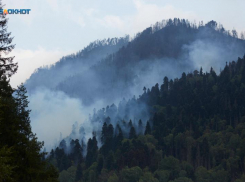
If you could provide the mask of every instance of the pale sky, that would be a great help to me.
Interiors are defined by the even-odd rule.
[[[245,31],[245,0],[148,0],[55,0],[2,0],[7,5],[3,8],[12,9],[31,9],[30,15],[6,15],[9,18],[8,29],[14,37],[15,50],[10,54],[16,56],[15,61],[19,62],[19,69],[17,74],[12,77],[11,83],[14,87],[27,79],[35,69],[41,66],[52,64],[57,61],[63,56],[68,54],[77,52],[94,40],[115,37],[120,37],[128,34],[132,36],[138,32],[143,30],[158,21],[165,19],[177,17],[178,18],[184,18],[197,22],[202,21],[206,22],[213,20],[224,25],[225,28],[231,30],[235,28],[238,32]]]

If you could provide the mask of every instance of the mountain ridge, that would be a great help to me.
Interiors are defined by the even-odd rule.
[[[167,76],[174,77],[178,75],[172,75],[176,70],[187,71],[198,68],[201,64],[205,64],[203,58],[210,52],[215,54],[210,60],[214,62],[215,70],[220,68],[224,59],[216,60],[218,54],[222,54],[229,61],[235,59],[243,54],[245,49],[245,41],[237,38],[237,34],[234,30],[232,35],[220,25],[218,26],[216,22],[212,21],[203,26],[201,22],[199,25],[189,23],[187,20],[171,19],[162,23],[158,23],[137,34],[130,42],[128,37],[126,37],[126,43],[119,46],[118,50],[107,55],[100,57],[85,69],[81,69],[75,65],[70,65],[70,70],[75,73],[57,81],[55,80],[56,76],[51,74],[52,76],[50,80],[51,85],[56,85],[52,89],[62,91],[66,94],[72,97],[79,98],[84,104],[89,106],[97,100],[102,100],[108,103],[115,102],[119,96],[129,98],[136,94],[146,85],[150,86],[150,82],[145,84],[146,79],[141,79],[146,75],[152,74],[152,72],[157,72],[155,69],[160,69],[158,72],[168,72],[167,67],[172,68],[172,73],[167,73]],[[31,78],[26,82],[27,90],[32,86],[31,81],[35,83],[42,82],[42,74],[39,74],[41,79],[37,80]],[[154,82],[159,82],[159,77],[154,75],[156,78]],[[66,70],[59,69],[60,72],[66,73]],[[130,86],[135,86],[129,91]],[[205,54],[198,57],[198,54]],[[211,49],[218,49],[214,51]]]

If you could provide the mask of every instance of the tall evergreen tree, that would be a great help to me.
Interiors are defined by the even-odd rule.
[[[129,138],[131,139],[136,138],[136,132],[134,127],[132,126],[129,133]]]
[[[86,165],[88,168],[92,163],[96,161],[97,157],[98,148],[96,136],[93,136],[92,140],[91,137],[88,141],[87,148]]]
[[[145,135],[150,134],[151,134],[151,127],[149,121],[147,121],[146,129],[145,130],[145,134],[144,132]]]
[[[81,164],[79,163],[77,166],[76,175],[75,176],[75,180],[76,182],[82,179],[82,175],[83,176]]]
[[[17,63],[13,63],[13,61],[14,57],[6,57],[6,55],[12,51],[14,49],[15,45],[11,44],[13,39],[13,37],[11,37],[11,33],[7,31],[7,23],[8,19],[7,19],[5,14],[0,14],[0,56],[0,79],[3,79],[3,77],[7,77],[7,78],[11,77],[14,73],[16,73],[18,67]],[[0,8],[3,9],[3,5],[1,0],[0,3]]]
[[[42,161],[44,154],[41,150],[43,146],[43,142],[37,141],[37,137],[32,133],[30,123],[30,110],[28,110],[28,101],[25,88],[22,83],[17,89],[15,93],[9,83],[10,78],[17,70],[17,63],[13,63],[14,57],[7,57],[5,56],[14,49],[14,45],[12,43],[13,38],[10,37],[11,33],[7,32],[7,20],[4,14],[0,14],[0,19],[0,151],[3,151],[8,154],[7,167],[5,161],[2,165],[0,161],[0,169],[4,164],[6,167],[6,175],[0,175],[1,181],[23,181],[27,182],[36,181],[57,181],[58,175],[55,169],[44,161]],[[0,0],[0,7],[2,10],[2,3]],[[1,161],[2,159],[1,153],[0,155]]]
[[[104,143],[105,143],[107,135],[107,124],[105,121],[102,128],[101,137],[101,142]]]
[[[115,145],[116,143],[115,147],[116,147],[120,146],[123,139],[123,133],[121,128],[120,125],[117,125],[118,131],[118,136],[117,134],[115,141],[116,139]]]
[[[141,118],[138,123],[138,131],[140,135],[143,134],[144,130],[143,132],[144,129],[143,124]]]

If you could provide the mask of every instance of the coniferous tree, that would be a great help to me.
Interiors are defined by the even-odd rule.
[[[67,151],[67,147],[66,142],[64,139],[60,142],[59,147],[60,148],[64,149],[64,151]]]
[[[116,145],[115,144],[116,147],[120,146],[123,139],[123,133],[121,128],[120,125],[117,125],[118,129],[118,135],[116,137],[116,143],[115,141]]]
[[[7,31],[7,20],[4,14],[0,14],[0,19],[0,151],[4,151],[8,156],[8,160],[3,161],[2,165],[0,161],[0,168],[5,165],[7,170],[4,176],[0,175],[1,181],[27,181],[25,182],[34,181],[57,181],[58,175],[55,169],[51,166],[46,164],[46,162],[42,160],[45,154],[41,150],[43,146],[43,142],[38,142],[36,136],[32,133],[30,123],[28,104],[25,87],[21,84],[17,89],[15,93],[9,83],[10,78],[17,70],[17,63],[13,63],[14,57],[7,57],[6,55],[14,49],[14,45],[11,44],[13,39]],[[0,8],[2,9],[3,6],[0,0]],[[0,153],[1,161],[3,158]]]
[[[75,176],[75,180],[76,182],[82,179],[82,175],[83,176],[81,164],[79,163],[77,166],[76,175]]]
[[[104,159],[102,155],[99,155],[98,160],[97,171],[100,175],[102,168],[103,170],[104,160]]]
[[[245,81],[241,78],[244,73],[245,57],[243,59],[239,58],[237,63],[228,63],[219,76],[211,69],[210,73],[204,73],[197,71],[195,74],[191,73],[187,74],[183,73],[181,78],[169,82],[169,90],[163,95],[159,94],[155,86],[148,94],[153,98],[157,96],[160,100],[164,98],[164,102],[159,102],[153,99],[151,103],[147,103],[150,107],[150,121],[147,122],[145,129],[145,136],[140,135],[136,136],[134,127],[129,127],[125,121],[118,122],[115,132],[115,137],[112,124],[104,124],[103,129],[104,142],[101,147],[101,149],[93,154],[93,139],[89,140],[87,158],[88,165],[84,166],[84,178],[102,181],[118,181],[123,180],[124,167],[129,166],[127,176],[131,179],[132,175],[136,174],[136,176],[145,181],[155,181],[153,177],[160,181],[188,181],[203,180],[228,182],[238,179],[243,179],[244,164],[240,162],[244,158],[245,144],[245,123],[244,109]],[[142,169],[149,168],[149,172],[142,174],[138,173],[131,168],[137,166]],[[120,124],[127,134],[129,132],[129,138],[124,137]],[[141,98],[137,99],[133,98],[133,103],[142,102]],[[118,179],[113,175],[114,171],[119,172]],[[132,100],[128,100],[128,106],[130,106]],[[143,124],[140,120],[138,125]],[[152,122],[152,129],[150,123],[150,122]],[[161,156],[165,156],[163,160]],[[75,147],[75,140],[73,144]]]
[[[147,135],[147,134],[151,134],[151,127],[149,121],[147,121],[147,123],[146,128],[144,134]]]
[[[132,126],[129,133],[129,138],[131,139],[136,138],[136,132],[134,127]]]
[[[144,131],[142,120],[140,119],[138,123],[138,128],[139,134],[143,134],[143,129]]]
[[[73,151],[71,155],[73,159],[75,164],[77,164],[81,163],[83,159],[82,154],[83,150],[82,152],[82,148],[80,144],[78,139],[76,139],[74,143],[74,147],[72,151]]]
[[[11,36],[11,33],[7,31],[7,23],[8,19],[7,19],[5,14],[1,14],[0,17],[0,45],[1,43],[0,50],[0,56],[1,54],[0,61],[0,79],[1,81],[4,77],[8,78],[10,77],[15,73],[16,73],[18,67],[17,63],[13,63],[13,61],[14,57],[6,57],[6,55],[12,51],[14,49],[15,45],[11,44],[13,39]],[[3,8],[2,1],[0,1],[0,6],[1,10]]]
[[[107,136],[107,124],[105,121],[102,128],[101,138],[101,142],[104,143],[105,143]]]
[[[96,161],[97,157],[98,148],[96,136],[93,136],[92,140],[91,137],[88,141],[87,148],[86,165],[88,168],[92,163]]]
[[[47,168],[45,163],[42,159],[45,153],[39,151],[43,148],[43,142],[38,142],[37,137],[33,134],[31,130],[29,114],[31,112],[27,109],[28,105],[28,102],[26,94],[26,90],[24,86],[20,85],[15,93],[15,97],[11,96],[6,96],[0,97],[1,104],[5,104],[0,108],[1,114],[0,140],[1,142],[0,147],[6,146],[10,148],[15,148],[11,154],[12,159],[13,170],[14,170],[12,178],[17,181],[29,181],[36,180],[36,181],[51,177],[46,175],[56,176],[56,174],[50,173],[49,169],[53,170],[51,166]],[[38,175],[43,172],[43,175]]]
[[[129,128],[131,128],[133,126],[132,121],[131,119],[128,124]]]
[[[113,139],[114,129],[112,124],[109,124],[106,130],[107,130],[104,136],[105,140],[104,138],[104,144],[101,149],[101,150],[104,155],[108,154],[108,153],[113,147]],[[107,126],[105,125],[104,125],[105,127]],[[103,134],[103,131],[102,132]]]

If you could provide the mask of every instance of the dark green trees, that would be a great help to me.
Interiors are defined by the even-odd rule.
[[[11,36],[10,38],[11,34],[10,32],[7,32],[7,20],[4,14],[1,14],[0,17],[0,45],[1,43],[0,50],[0,55],[1,53],[0,62],[0,79],[4,79],[4,77],[8,78],[12,76],[17,70],[17,63],[13,63],[13,61],[14,57],[6,57],[7,54],[11,52],[14,48],[15,47],[12,43],[13,38]],[[1,0],[0,2],[0,9],[3,6]]]
[[[147,123],[146,128],[144,134],[147,135],[147,134],[151,134],[151,127],[149,121],[147,121]]]
[[[112,124],[110,124],[107,126],[106,122],[105,122],[102,128],[102,134],[101,132],[102,138],[101,136],[101,141],[103,144],[103,146],[101,148],[101,152],[105,155],[107,155],[110,150],[112,150],[114,142],[114,128]]]
[[[92,163],[96,161],[98,153],[98,148],[96,136],[93,136],[92,140],[91,137],[88,141],[87,148],[86,163],[86,166],[89,167]]]
[[[245,62],[245,57],[239,58],[237,62],[227,63],[223,71],[218,76],[212,68],[209,73],[202,70],[191,73],[182,73],[181,79],[170,80],[165,76],[164,82],[160,87],[156,84],[151,90],[144,89],[144,93],[138,99],[134,98],[125,103],[128,112],[138,104],[134,103],[146,103],[150,116],[149,118],[143,118],[135,124],[136,119],[132,120],[118,117],[115,122],[104,114],[101,114],[105,121],[102,127],[101,136],[101,147],[98,151],[97,141],[95,135],[88,142],[86,160],[78,166],[71,163],[67,171],[76,168],[77,175],[77,179],[82,178],[83,181],[132,181],[137,180],[141,182],[155,181],[192,182],[196,181],[239,182],[244,179],[245,162],[245,82],[244,78]],[[119,114],[123,108],[122,103],[118,109]],[[143,121],[148,120],[144,127]],[[115,130],[112,123],[116,123]],[[75,140],[71,144],[75,147]],[[129,107],[131,103],[133,107]]]
[[[129,138],[131,139],[136,138],[136,132],[134,127],[132,126],[129,133]]]
[[[30,111],[27,109],[28,103],[25,87],[22,85],[19,86],[15,93],[13,98],[11,89],[10,89],[8,97],[6,91],[10,88],[9,84],[6,88],[2,86],[2,90],[5,90],[4,94],[0,96],[0,134],[0,147],[7,152],[10,150],[8,157],[10,161],[8,164],[11,166],[7,169],[11,169],[13,170],[8,172],[12,175],[10,177],[15,181],[27,181],[56,180],[58,176],[51,166],[47,166],[45,162],[42,160],[44,153],[40,152],[43,146],[43,142],[38,142],[36,136],[32,133],[30,123],[29,115]],[[5,80],[0,82],[7,82]]]
[[[75,181],[80,181],[78,180],[82,179],[83,173],[81,165],[81,164],[80,162],[77,166],[77,168],[75,177]]]
[[[115,149],[120,146],[122,141],[124,137],[123,138],[123,133],[121,128],[120,125],[117,125],[117,128],[118,132],[115,138]]]
[[[74,146],[72,150],[70,155],[75,165],[76,165],[80,164],[83,160],[83,155],[82,157],[83,150],[82,146],[80,144],[78,139],[77,138],[74,142]]]
[[[7,32],[7,20],[4,15],[0,15],[0,160],[1,158],[0,167],[0,181],[24,181],[28,182],[35,181],[57,181],[58,175],[55,169],[42,160],[44,155],[41,151],[44,143],[37,141],[37,137],[33,134],[31,130],[28,106],[28,102],[25,88],[22,83],[15,91],[10,85],[9,82],[10,77],[17,71],[17,63],[13,63],[13,57],[6,57],[7,54],[12,51],[14,47],[11,43],[13,38],[10,37],[10,33]],[[0,0],[0,8],[2,8],[2,4]]]

